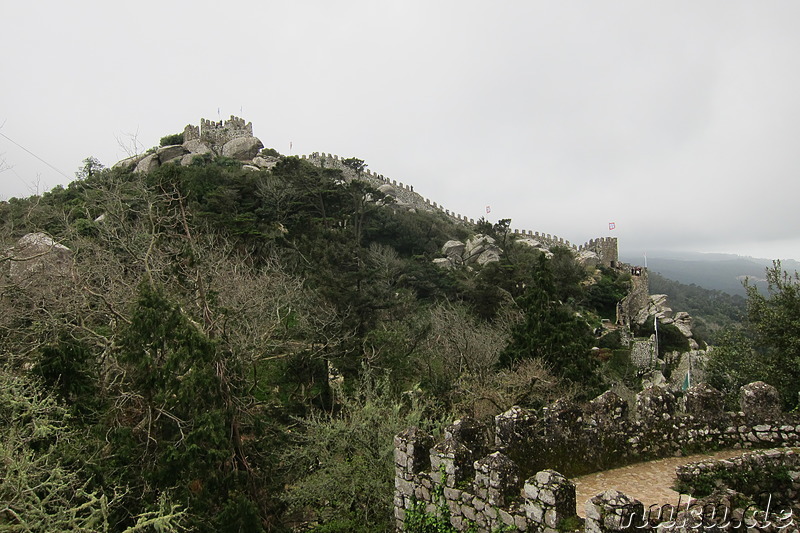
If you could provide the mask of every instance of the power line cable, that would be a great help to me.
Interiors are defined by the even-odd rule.
[[[0,135],[35,158],[48,166],[66,178],[71,180],[74,178],[69,176],[65,173],[40,157],[18,143],[1,132],[0,131]]]

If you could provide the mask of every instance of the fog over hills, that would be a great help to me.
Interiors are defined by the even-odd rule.
[[[742,282],[747,278],[759,288],[765,288],[765,269],[772,266],[773,259],[757,258],[732,254],[671,251],[650,251],[646,252],[631,250],[625,250],[623,246],[620,252],[620,259],[625,262],[638,265],[646,264],[651,271],[657,272],[667,278],[687,284],[694,284],[709,289],[719,290],[735,295],[746,295]],[[800,271],[800,262],[793,259],[785,259],[780,261],[783,269],[789,271]]]

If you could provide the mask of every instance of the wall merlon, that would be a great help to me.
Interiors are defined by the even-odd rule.
[[[743,412],[722,412],[721,393],[706,384],[696,385],[681,395],[660,387],[648,388],[637,396],[635,409],[629,413],[626,401],[609,391],[595,398],[583,409],[569,402],[560,401],[535,411],[516,406],[496,416],[491,429],[470,418],[458,420],[446,428],[443,442],[429,447],[430,461],[420,461],[416,446],[433,443],[431,437],[415,429],[402,433],[395,439],[397,476],[395,506],[406,509],[410,497],[431,496],[430,483],[444,482],[456,529],[466,530],[467,519],[475,523],[480,531],[490,531],[502,524],[513,525],[515,531],[535,531],[557,533],[558,525],[575,513],[575,486],[562,472],[586,472],[642,460],[707,449],[794,446],[800,445],[800,413],[775,412],[774,387],[756,381],[741,388]],[[622,516],[638,506],[637,501],[615,491],[605,491],[587,503],[586,531],[596,533],[618,530],[598,522],[600,516]],[[398,526],[402,531],[403,519],[397,509]],[[440,480],[439,469],[444,469],[446,479]],[[433,510],[432,500],[424,500]]]
[[[313,152],[308,156],[299,156],[313,164],[330,168],[337,168],[343,171],[346,179],[365,179],[377,186],[376,181],[386,184],[390,184],[401,192],[403,202],[413,208],[431,210],[439,210],[456,221],[462,223],[475,225],[475,219],[449,209],[414,192],[413,187],[406,183],[391,179],[368,168],[360,177],[342,163],[346,158],[328,153]],[[610,238],[592,239],[582,246],[574,245],[568,240],[553,234],[549,234],[531,230],[515,228],[512,233],[517,236],[523,236],[534,237],[547,247],[554,246],[566,246],[578,251],[589,249],[596,252],[600,258],[602,265],[613,266],[617,261],[616,238]],[[607,243],[607,245],[599,246],[600,242]]]

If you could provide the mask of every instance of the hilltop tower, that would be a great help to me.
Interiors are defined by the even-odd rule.
[[[205,119],[201,119],[200,126],[187,125],[184,130],[184,142],[192,140],[199,140],[211,146],[219,147],[233,139],[241,137],[253,137],[253,129],[251,121],[246,123],[244,119],[231,115],[230,119],[223,121],[213,121]]]

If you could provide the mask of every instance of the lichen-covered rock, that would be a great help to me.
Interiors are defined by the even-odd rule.
[[[244,136],[234,138],[224,144],[222,150],[222,155],[234,159],[241,161],[248,160],[252,160],[264,146],[259,139],[255,137]]]
[[[474,263],[483,252],[488,249],[499,249],[495,244],[495,240],[491,237],[486,235],[478,234],[467,241],[463,255],[465,262],[470,263]]]
[[[445,428],[445,438],[453,438],[462,443],[471,450],[475,457],[479,457],[483,455],[488,446],[487,438],[488,430],[486,426],[475,419],[467,416],[457,420]]]
[[[398,194],[396,188],[390,184],[386,183],[378,186],[378,191],[388,196],[396,198]]]
[[[640,369],[650,369],[655,368],[657,361],[655,350],[655,343],[654,336],[648,339],[636,339],[632,341],[630,357],[631,363]]]
[[[523,408],[519,406],[513,406],[503,413],[495,416],[495,445],[499,447],[506,447],[523,440],[529,437],[531,428],[535,425],[537,418],[534,412]]]
[[[636,399],[636,409],[639,419],[650,423],[659,422],[667,423],[671,420],[675,413],[677,405],[677,401],[675,396],[672,392],[665,388],[657,386],[653,386],[637,394]]]
[[[692,329],[692,324],[693,320],[691,316],[686,312],[681,311],[675,314],[674,319],[674,324],[679,330],[684,337],[689,338],[693,337]]]
[[[693,386],[687,390],[684,396],[684,410],[689,414],[700,420],[714,420],[719,418],[723,413],[723,394],[718,390],[705,383],[700,383]]]
[[[58,276],[65,275],[69,272],[71,262],[72,252],[69,248],[57,242],[44,232],[28,233],[18,240],[10,253],[11,259],[9,269],[9,276],[16,281],[27,280],[33,281],[37,277],[54,275]]]
[[[569,435],[578,430],[581,424],[583,413],[578,405],[567,399],[561,398],[542,409],[541,423],[549,434],[559,434],[565,436]]]
[[[160,165],[160,160],[157,154],[153,153],[148,155],[143,158],[138,162],[134,171],[136,173],[148,173],[153,171],[157,169]]]
[[[213,153],[212,149],[205,143],[198,139],[192,139],[183,143],[183,147],[191,154],[198,154]]]
[[[191,153],[190,153],[181,157],[180,161],[180,165],[183,166],[188,166],[192,164],[195,159],[196,158],[201,157],[201,154]]]
[[[776,388],[762,381],[758,381],[742,386],[740,390],[740,409],[749,419],[762,420],[774,420],[780,417],[781,411],[781,398]]]
[[[610,390],[605,392],[591,401],[586,408],[587,420],[587,424],[603,428],[611,428],[620,424],[626,420],[628,411],[628,404],[619,396]]]
[[[258,167],[266,170],[270,170],[276,166],[280,160],[280,158],[272,156],[258,156],[253,159],[253,164]]]
[[[462,260],[466,245],[462,242],[457,240],[449,240],[442,246],[441,253],[447,257],[456,260],[460,263]]]
[[[433,444],[433,440],[432,436],[416,427],[410,427],[395,436],[394,440],[395,452],[395,464],[397,468],[404,472],[415,474],[430,468],[430,449]]]
[[[126,168],[135,167],[145,156],[140,154],[139,155],[135,155],[124,159],[119,161],[112,166],[112,168]]]
[[[640,309],[635,316],[635,322],[642,326],[650,317],[656,316],[660,320],[670,317],[672,312],[671,308],[667,306],[667,295],[663,294],[652,294],[654,295],[649,295],[647,304]]]
[[[581,250],[576,257],[576,261],[581,265],[585,267],[592,268],[596,268],[600,263],[600,258],[596,252],[588,250]]]
[[[488,263],[493,262],[499,262],[502,251],[499,247],[495,246],[491,246],[486,249],[479,255],[475,261],[477,264],[482,266]]]
[[[442,482],[448,487],[455,488],[458,484],[473,478],[474,474],[472,451],[453,437],[446,437],[443,441],[431,448],[430,453],[431,478],[438,482]],[[441,479],[440,469],[444,471],[445,478]]]
[[[453,268],[454,266],[453,262],[448,258],[433,258],[432,263],[436,266],[442,268]]]
[[[188,150],[181,145],[170,145],[159,148],[156,152],[158,156],[160,161],[164,162],[168,162],[174,159],[179,158],[188,153]]]

